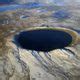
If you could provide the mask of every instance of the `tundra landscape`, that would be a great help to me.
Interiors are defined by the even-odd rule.
[[[77,33],[78,34],[76,38],[72,32],[71,35],[73,35],[74,39],[75,39],[78,37],[80,40],[80,4],[73,1],[74,2],[67,2],[66,5],[61,5],[57,3],[57,4],[58,5],[45,3],[46,1],[42,0],[44,1],[44,3],[40,2],[31,2],[23,4],[19,4],[3,5],[0,6],[0,80],[80,80],[80,42],[78,39],[76,43],[76,44],[72,46],[68,46],[64,49],[58,49],[52,50],[48,52],[32,50],[28,49],[24,49],[18,46],[16,42],[14,40],[15,35],[17,35],[21,33],[19,32],[26,31],[31,28],[33,30],[39,28],[57,28],[61,29],[63,28],[66,33],[67,29],[71,30]],[[64,38],[64,41],[66,41],[66,38]],[[46,43],[46,39],[44,37],[45,41]],[[16,2],[17,1],[18,3],[18,0],[14,1]],[[38,36],[39,37],[35,39],[37,39],[40,37]],[[24,1],[26,0],[22,0]],[[53,37],[55,37],[54,35]],[[48,44],[47,42],[46,44]],[[54,43],[53,45],[55,45]],[[47,1],[48,3],[48,0]]]

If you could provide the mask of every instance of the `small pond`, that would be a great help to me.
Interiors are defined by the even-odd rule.
[[[71,35],[63,31],[55,30],[30,30],[28,31],[24,31],[18,34],[15,38],[16,42],[20,45],[21,48],[29,50],[27,49],[31,50],[42,51],[50,51],[56,49],[63,48],[69,45],[72,41],[72,36],[69,36]]]

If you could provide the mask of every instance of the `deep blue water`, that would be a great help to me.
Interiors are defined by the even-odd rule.
[[[63,48],[69,45],[72,41],[72,37],[67,33],[63,31],[53,30],[34,30],[32,31],[24,31],[19,34],[20,35],[15,36],[15,41],[18,45],[24,49],[34,50],[39,51],[50,51],[56,49]]]

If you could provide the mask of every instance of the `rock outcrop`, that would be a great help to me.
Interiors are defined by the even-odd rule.
[[[5,54],[1,56],[0,57],[0,80],[79,80],[80,76],[79,71],[80,73],[80,60],[79,53],[77,53],[76,49],[67,47],[67,49],[73,50],[71,51],[75,53],[75,54],[70,53],[69,51],[63,50],[58,49],[50,52],[48,53],[40,52],[38,53],[37,51],[25,50],[18,47],[13,43],[12,44],[11,38],[12,39],[10,36],[11,39],[8,39],[6,44],[8,48],[8,52]]]

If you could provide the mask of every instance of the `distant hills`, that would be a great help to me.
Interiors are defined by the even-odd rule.
[[[60,5],[71,4],[75,4],[77,3],[75,2],[80,3],[80,0],[0,0],[0,5],[7,4],[17,4],[15,3],[20,4],[22,4],[30,2],[36,2],[41,3],[54,4]]]
[[[0,0],[0,4],[3,3],[1,4],[6,4],[14,2],[14,0]]]

